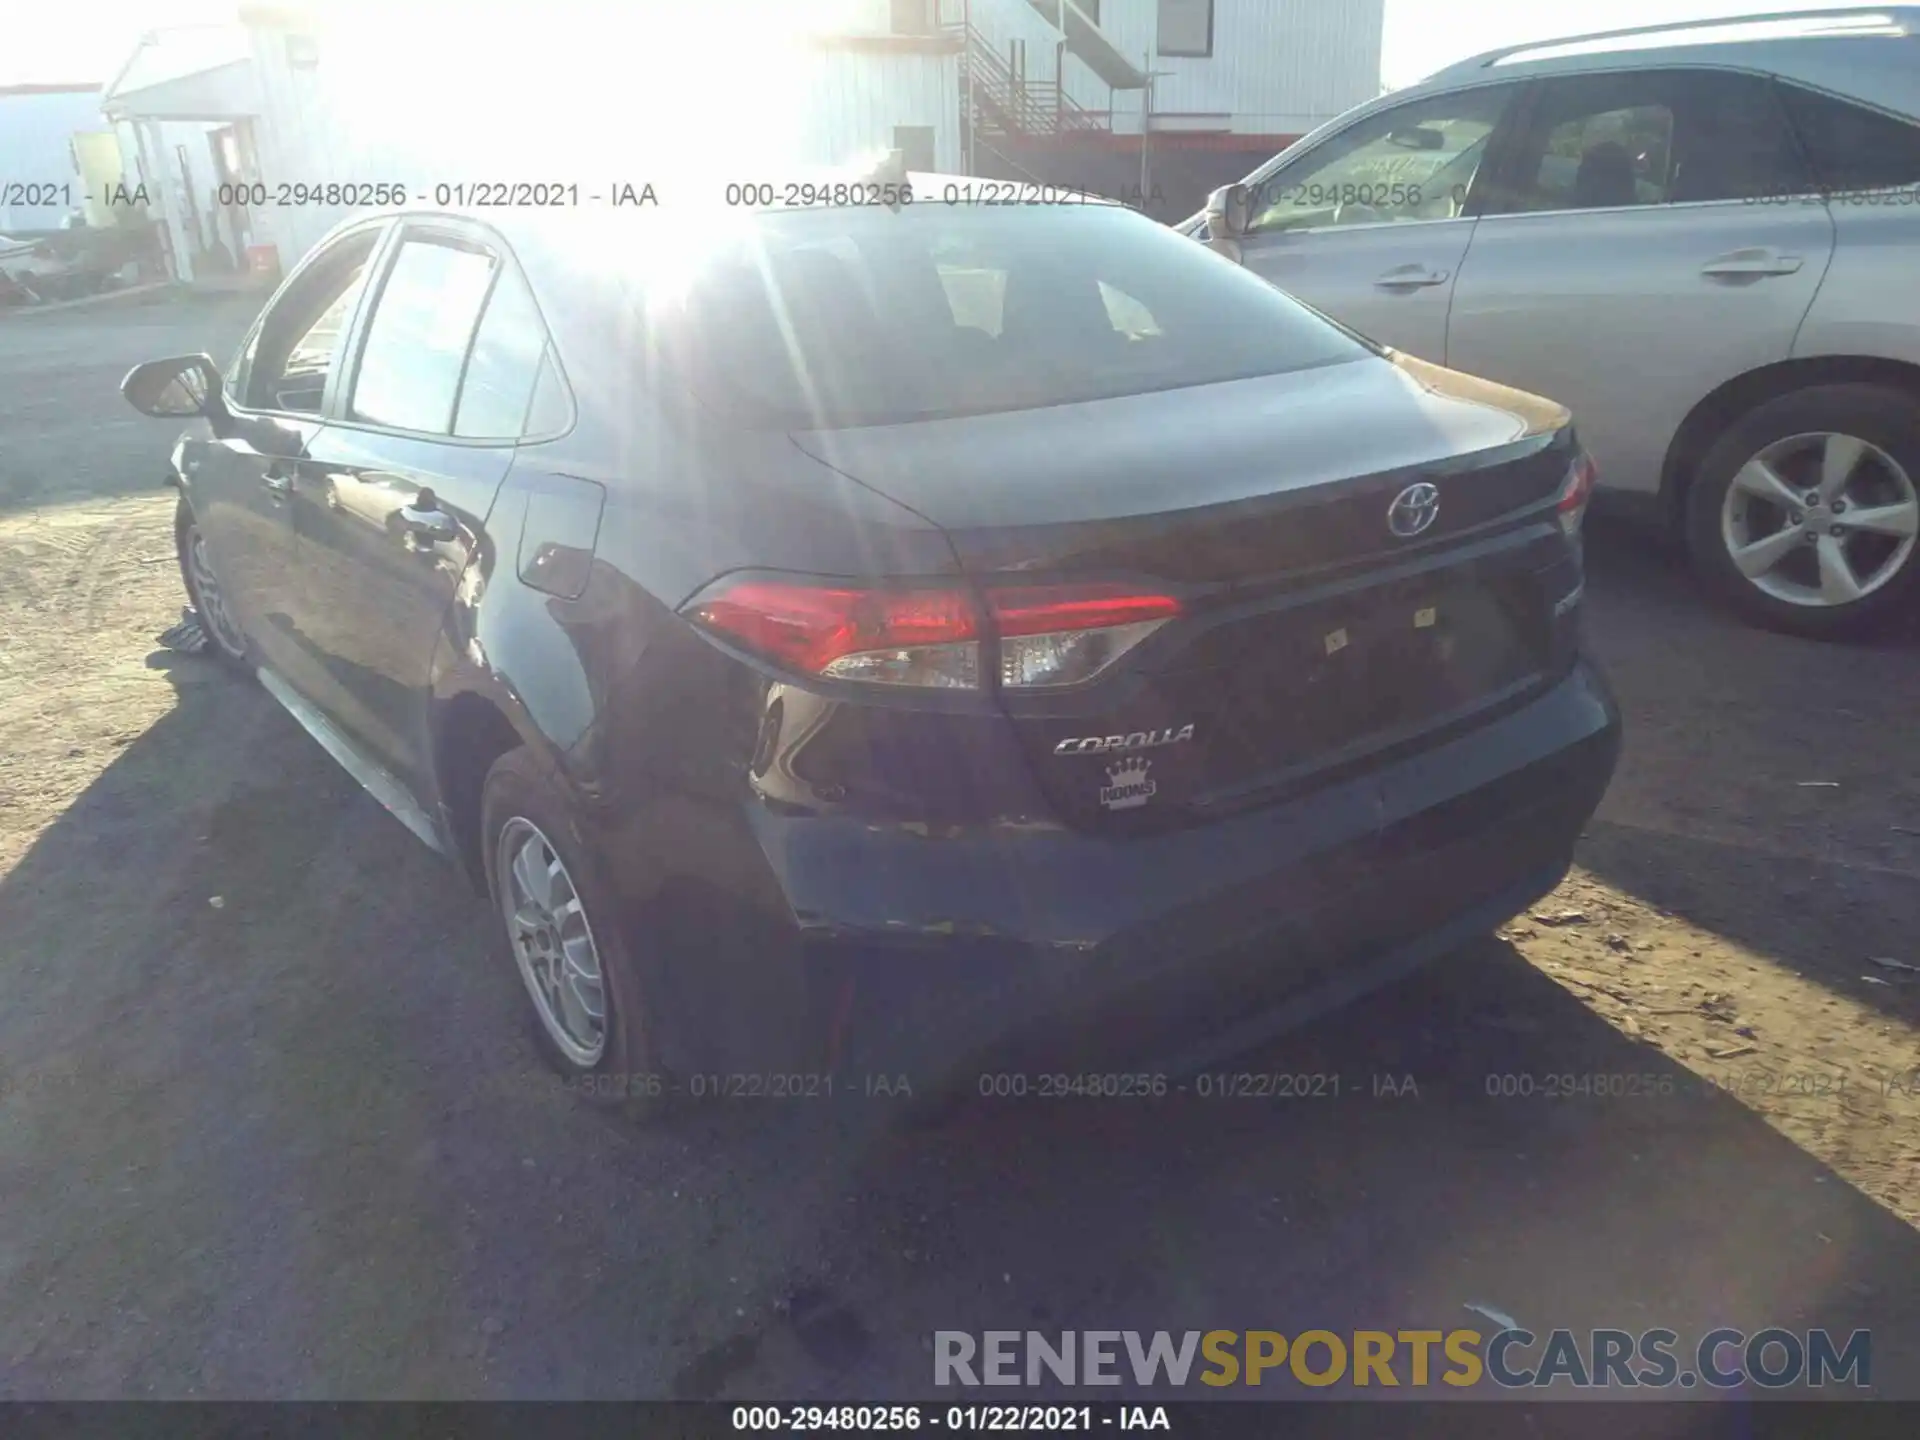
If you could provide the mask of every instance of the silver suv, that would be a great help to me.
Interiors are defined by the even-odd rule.
[[[1305,137],[1180,227],[1337,319],[1393,347],[1557,399],[1571,407],[1612,499],[1635,498],[1684,537],[1700,573],[1753,619],[1823,638],[1856,632],[1916,601],[1920,565],[1920,8],[1879,8],[1656,26],[1489,52],[1362,106]]]

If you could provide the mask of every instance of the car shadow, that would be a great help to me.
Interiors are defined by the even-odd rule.
[[[1920,1236],[1728,1096],[1608,1025],[1503,943],[1489,940],[1232,1066],[1235,1075],[1292,1078],[1254,1098],[976,1100],[939,1130],[897,1132],[866,1155],[829,1249],[791,1307],[708,1347],[677,1376],[677,1394],[755,1398],[859,1394],[901,1400],[934,1394],[929,1338],[937,1330],[1257,1330],[1497,1329],[1489,1310],[1544,1336],[1552,1328],[1676,1329],[1685,1348],[1715,1327],[1872,1329],[1875,1382],[1887,1393],[1920,1394],[1913,1286],[1920,1281]],[[1204,1390],[1208,1398],[1298,1398],[1308,1392],[1283,1374],[1258,1389]],[[1176,1394],[1126,1381],[1102,1397]],[[1061,1401],[1077,1393],[1054,1383],[1020,1397]]]
[[[613,1397],[692,1395],[925,1397],[933,1388],[927,1341],[935,1329],[1490,1328],[1478,1304],[1537,1328],[1873,1327],[1876,1380],[1891,1393],[1919,1378],[1920,1237],[1727,1096],[1687,1092],[1689,1075],[1611,1028],[1503,945],[1489,940],[1235,1065],[1249,1075],[1311,1076],[1297,1097],[973,1101],[939,1127],[905,1127],[884,1098],[811,1109],[739,1102],[650,1124],[558,1092],[534,1059],[518,977],[489,950],[486,907],[354,784],[258,689],[204,661],[156,659],[178,703],[124,747],[0,880],[0,1087],[10,1123],[0,1131],[0,1335],[6,1396]],[[1544,1076],[1652,1076],[1632,1096],[1547,1098]]]

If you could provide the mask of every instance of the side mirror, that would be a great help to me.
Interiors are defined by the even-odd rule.
[[[1209,236],[1215,239],[1236,240],[1244,237],[1250,224],[1251,194],[1248,186],[1241,182],[1218,188],[1209,195],[1205,215]]]
[[[121,393],[135,409],[154,417],[187,417],[207,414],[220,388],[221,378],[217,367],[210,357],[199,354],[151,361],[136,366],[126,374],[121,384]]]

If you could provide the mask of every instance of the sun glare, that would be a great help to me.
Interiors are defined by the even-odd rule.
[[[808,116],[818,89],[820,52],[812,37],[854,26],[870,7],[859,0],[736,0],[726,4],[660,0],[622,5],[565,0],[539,4],[451,5],[435,0],[403,8],[374,0],[343,0],[322,13],[328,82],[344,102],[337,107],[361,157],[443,169],[464,161],[477,175],[579,181],[645,176],[657,183],[697,179],[772,180],[788,167],[844,159],[810,151]]]

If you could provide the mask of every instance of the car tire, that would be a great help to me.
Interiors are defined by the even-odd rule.
[[[250,647],[244,632],[225,606],[218,577],[196,519],[184,495],[176,507],[176,554],[186,594],[207,640],[206,653],[234,673],[251,676],[254,668]]]
[[[1764,627],[1815,639],[1849,639],[1872,633],[1898,614],[1910,613],[1920,592],[1920,543],[1882,527],[1912,526],[1920,515],[1920,401],[1892,387],[1850,383],[1808,387],[1763,403],[1732,424],[1706,453],[1687,496],[1685,527],[1692,564],[1704,582],[1737,612]],[[1872,512],[1875,525],[1856,528],[1848,517]],[[1829,464],[1845,481],[1839,484],[1822,470]]]
[[[521,747],[499,757],[484,781],[481,808],[481,839],[496,947],[524,985],[538,1051],[567,1089],[592,1102],[655,1111],[671,1091],[671,1082],[655,1061],[638,968],[620,920],[620,907],[577,823],[561,783],[531,751]],[[583,1024],[599,1009],[597,1049]]]

